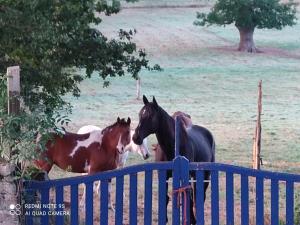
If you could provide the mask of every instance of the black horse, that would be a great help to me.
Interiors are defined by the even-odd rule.
[[[154,96],[152,102],[149,102],[147,98],[143,96],[144,107],[140,110],[139,117],[139,123],[133,136],[133,141],[137,144],[141,144],[144,138],[151,134],[156,134],[159,145],[169,161],[173,160],[175,156],[175,120],[162,108],[158,105]],[[184,122],[181,117],[179,117],[181,129],[180,144],[180,155],[184,156],[191,162],[215,162],[215,143],[212,134],[204,127],[193,125],[189,127],[185,127]],[[190,199],[190,224],[196,224],[196,220],[193,211],[193,198]],[[210,172],[205,170],[204,179],[208,180],[210,176]],[[205,198],[205,193],[208,186],[208,182],[204,182],[204,200]],[[167,174],[168,178],[172,176],[170,173]],[[191,174],[191,176],[195,178],[195,174]],[[167,195],[167,205],[169,200]]]

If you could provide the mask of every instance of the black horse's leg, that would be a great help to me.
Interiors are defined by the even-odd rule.
[[[205,171],[204,174],[204,201],[205,203],[206,195],[206,191],[209,185],[210,171]]]
[[[195,207],[194,203],[196,199],[196,184],[197,183],[193,182],[191,185],[192,188],[189,191],[190,195],[189,193],[190,199],[190,224],[196,224],[196,211],[194,211],[194,207]],[[191,176],[193,179],[194,180],[192,181],[196,181],[195,176],[195,171],[193,171],[192,173],[191,171]]]
[[[191,193],[190,196],[190,223],[192,224],[196,224],[196,212],[197,208],[195,204],[194,206],[194,202],[196,201],[196,192],[197,194],[196,188],[196,184],[195,182],[190,186],[192,186],[192,190],[189,192]],[[204,197],[204,201],[205,203],[206,195],[206,191],[209,185],[210,171],[205,171],[204,174],[204,191],[203,193]],[[191,177],[193,177],[193,180],[196,181],[195,174],[196,173],[191,172]]]
[[[165,211],[166,209],[165,213],[166,217],[166,223],[168,223],[167,209],[169,201],[168,190],[168,181],[167,183],[168,178],[166,181],[166,206]]]

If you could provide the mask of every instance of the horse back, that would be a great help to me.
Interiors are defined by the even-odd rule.
[[[185,130],[187,131],[188,139],[188,147],[190,150],[189,155],[190,153],[191,160],[195,162],[214,162],[215,160],[215,142],[212,134],[209,130],[204,127],[196,125],[192,125],[189,129]]]
[[[37,150],[42,152],[42,155],[46,156],[55,161],[55,158],[64,156],[69,155],[76,146],[78,142],[83,141],[89,138],[90,134],[78,134],[74,133],[66,132],[63,134],[58,134],[53,132],[49,134],[49,138],[47,142],[46,143],[44,152],[39,149]]]

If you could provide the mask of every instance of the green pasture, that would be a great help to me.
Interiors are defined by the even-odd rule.
[[[188,8],[178,8],[126,8],[116,15],[104,18],[98,29],[110,37],[115,37],[119,29],[136,29],[137,33],[134,38],[139,47],[145,49],[152,64],[158,63],[163,68],[163,72],[154,72],[144,71],[140,74],[142,82],[142,93],[150,98],[154,95],[161,106],[171,114],[176,111],[183,111],[191,115],[194,124],[204,125],[211,130],[215,137],[217,145],[217,161],[239,165],[250,166],[252,158],[252,140],[254,132],[257,107],[257,86],[260,78],[263,82],[262,151],[264,169],[272,170],[300,172],[300,56],[300,25],[278,31],[274,30],[256,30],[254,37],[257,45],[264,53],[254,54],[236,52],[239,36],[234,26],[222,27],[197,27],[192,24],[195,18],[196,11],[207,11],[208,7]],[[82,91],[80,98],[67,97],[73,106],[72,122],[69,129],[75,132],[81,125],[92,124],[104,127],[115,122],[117,117],[131,117],[133,121],[132,128],[136,127],[138,120],[138,112],[143,105],[141,100],[136,100],[136,81],[129,76],[110,79],[111,85],[107,88],[102,87],[103,83],[96,73],[91,79],[84,81],[80,87]],[[129,164],[144,162],[138,156],[130,156]],[[151,136],[149,146],[156,141],[156,137]]]

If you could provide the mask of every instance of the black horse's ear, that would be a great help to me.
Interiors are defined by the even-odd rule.
[[[149,102],[146,96],[144,94],[143,97],[143,101],[145,105],[149,103]]]
[[[155,97],[153,95],[153,101],[152,101],[155,107],[158,107],[158,103],[156,101]]]
[[[118,117],[117,120],[118,123],[120,123],[120,117]]]
[[[132,123],[131,122],[130,116],[129,118],[128,116],[127,123],[128,124]]]

